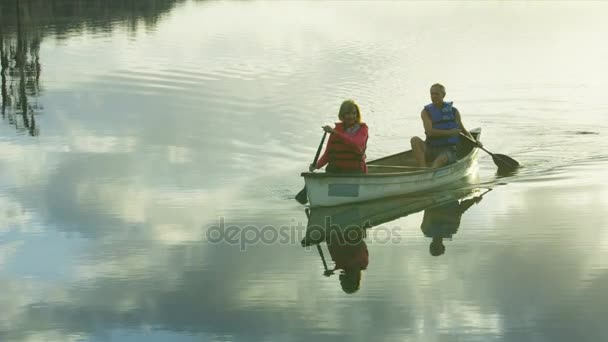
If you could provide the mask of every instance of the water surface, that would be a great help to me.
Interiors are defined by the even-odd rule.
[[[601,341],[608,335],[603,317],[608,316],[608,215],[606,116],[608,106],[601,100],[608,91],[608,48],[603,39],[608,33],[605,3],[351,2],[217,2],[161,0],[141,2],[56,0],[0,2],[0,38],[2,49],[2,118],[0,138],[0,341],[303,341],[307,340],[458,341]],[[322,134],[321,126],[335,121],[341,100],[355,98],[370,129],[367,155],[371,159],[408,149],[410,136],[424,134],[418,113],[429,100],[428,87],[435,82],[443,83],[468,128],[481,127],[486,148],[516,158],[524,167],[512,177],[499,177],[489,156],[480,157],[478,177],[464,197],[445,192],[430,196],[463,202],[493,188],[461,215],[457,230],[444,240],[445,253],[435,258],[429,254],[430,239],[421,227],[427,210],[406,210],[388,201],[381,208],[394,208],[399,216],[369,230],[366,241],[370,260],[357,293],[345,294],[337,274],[326,278],[317,249],[299,246],[308,220],[303,207],[292,199],[304,183],[298,175],[311,161]],[[255,243],[211,243],[209,231],[222,223],[256,232],[269,225],[289,237]],[[334,267],[326,245],[322,245],[329,267]]]

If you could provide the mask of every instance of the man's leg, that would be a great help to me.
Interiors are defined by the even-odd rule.
[[[449,160],[445,153],[442,153],[433,161],[432,166],[434,168],[438,168],[443,166],[447,164]]]
[[[435,168],[441,167],[450,163],[457,161],[457,157],[456,152],[454,148],[447,148],[439,154],[439,155],[433,162],[432,167]]]
[[[417,164],[420,167],[426,167],[426,156],[425,158],[426,150],[426,144],[421,138],[417,137],[413,137],[410,142],[411,142],[412,151],[413,151]]]

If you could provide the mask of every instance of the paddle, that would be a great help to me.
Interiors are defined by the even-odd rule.
[[[513,171],[519,167],[519,162],[508,156],[501,154],[494,154],[478,144],[477,142],[461,132],[460,135],[461,135],[470,141],[474,143],[477,147],[481,149],[490,155],[498,168],[500,172],[509,172]]]
[[[334,271],[328,269],[327,264],[324,257],[320,244],[315,245],[317,246],[318,253],[320,254],[323,264],[325,270],[323,274],[324,276],[328,277],[334,274]]]
[[[307,199],[306,187],[304,187],[295,197],[296,200],[301,204],[306,204],[308,200]],[[323,136],[320,143],[313,161],[313,163],[315,166],[317,162],[327,134],[327,132],[324,132]]]
[[[320,244],[322,242],[320,242],[316,244],[316,245],[318,252],[322,260],[323,264],[325,270],[324,273],[325,276],[329,276],[333,274],[334,273],[333,271],[328,269],[327,264],[324,257]],[[308,219],[310,219],[310,210],[308,207],[306,210],[305,208],[305,213]],[[302,243],[302,247],[306,246],[306,245],[303,239]]]

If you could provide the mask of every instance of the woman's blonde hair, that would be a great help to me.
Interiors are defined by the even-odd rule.
[[[362,122],[362,118],[360,110],[358,105],[355,101],[351,99],[346,99],[348,100],[343,101],[340,107],[339,114],[339,119],[343,121],[345,114],[349,113],[355,110],[356,114],[356,120],[357,124]]]

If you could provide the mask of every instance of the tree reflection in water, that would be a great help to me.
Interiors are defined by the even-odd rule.
[[[0,98],[1,102],[0,111],[4,122],[14,126],[18,132],[26,132],[33,137],[40,133],[36,118],[44,109],[38,100],[42,90],[41,83],[42,66],[40,59],[40,47],[44,37],[51,35],[58,39],[64,39],[71,36],[100,31],[110,32],[117,27],[122,27],[134,33],[142,22],[146,30],[155,26],[161,17],[183,0],[149,0],[145,1],[105,0],[16,0],[0,2]]]

